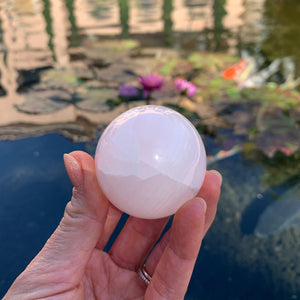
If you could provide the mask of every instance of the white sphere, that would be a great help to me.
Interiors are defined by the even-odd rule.
[[[96,175],[103,191],[112,204],[124,212],[135,217],[150,219],[160,218],[174,214],[183,203],[196,196],[202,184],[206,169],[206,155],[204,146],[200,136],[195,128],[185,117],[173,110],[162,106],[147,105],[130,109],[112,121],[103,133],[98,143],[95,156]]]

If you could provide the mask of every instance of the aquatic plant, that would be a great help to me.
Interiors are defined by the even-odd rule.
[[[151,92],[159,89],[163,86],[163,78],[161,75],[153,73],[154,74],[144,75],[140,75],[139,77],[139,81],[142,86],[144,90],[144,92],[143,96],[149,100]]]
[[[119,88],[119,93],[122,98],[133,98],[137,96],[138,96],[139,92],[138,88],[132,85],[128,84],[122,84]]]
[[[190,82],[186,80],[181,78],[177,78],[176,80],[175,78],[175,84],[176,88],[180,93],[183,96],[193,97],[196,93],[197,88],[196,87],[195,85]]]

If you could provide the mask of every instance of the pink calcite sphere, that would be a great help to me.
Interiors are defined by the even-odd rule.
[[[103,191],[111,203],[122,211],[130,215],[141,218],[152,219],[160,218],[174,214],[183,203],[196,196],[203,182],[206,169],[206,153],[201,137],[195,128],[185,117],[173,110],[162,106],[147,105],[138,107],[128,110],[112,121],[103,133],[98,143],[95,156],[95,162],[97,178]]]

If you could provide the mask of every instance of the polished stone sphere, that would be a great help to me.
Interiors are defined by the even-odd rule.
[[[174,214],[183,203],[196,196],[202,184],[206,169],[206,155],[204,146],[200,136],[195,128],[185,117],[173,110],[163,106],[145,105],[128,110],[112,121],[103,133],[98,143],[95,156],[95,162],[97,178],[103,191],[111,203],[123,212],[136,217],[150,219],[160,218]]]

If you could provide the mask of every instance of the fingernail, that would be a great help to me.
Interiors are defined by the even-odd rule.
[[[222,183],[222,176],[219,172],[215,170],[211,170],[210,172],[215,174],[218,178],[220,186]]]
[[[64,154],[64,156],[63,156],[66,169],[70,179],[72,183],[75,187],[80,185],[82,183],[83,177],[80,164],[79,163],[74,157],[69,154]]]
[[[206,213],[207,205],[204,199],[199,197],[196,197],[195,199],[200,202],[201,202],[201,204],[203,208],[204,214]]]

